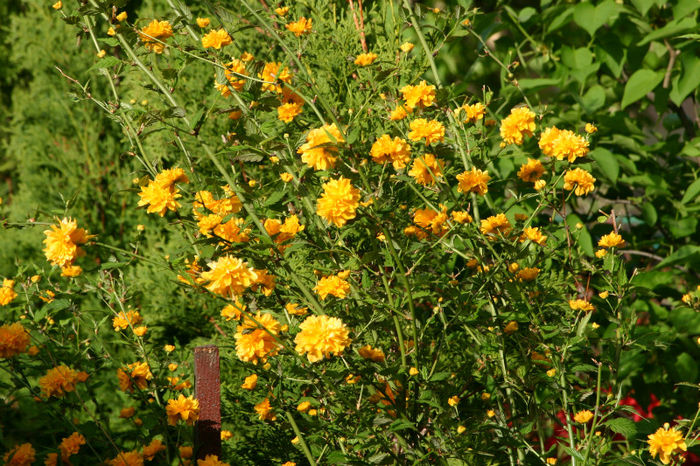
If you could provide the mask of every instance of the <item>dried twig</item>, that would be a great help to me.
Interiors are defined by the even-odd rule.
[[[362,0],[357,0],[358,4],[360,17],[359,22],[358,20],[353,0],[348,0],[350,7],[351,8],[356,29],[357,29],[360,35],[360,39],[363,52],[368,52],[365,35],[364,28],[364,20],[363,15]]]

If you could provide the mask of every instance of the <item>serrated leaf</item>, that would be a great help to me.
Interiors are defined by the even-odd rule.
[[[700,193],[700,178],[694,181],[686,190],[681,201],[681,204],[685,204],[694,200]]]
[[[108,68],[116,65],[122,63],[119,59],[113,56],[107,56],[100,59],[87,70],[90,71],[94,69]]]
[[[622,435],[628,439],[632,439],[636,436],[637,430],[635,423],[631,420],[627,418],[615,418],[603,423],[614,432]]]
[[[662,81],[664,73],[661,71],[656,72],[648,69],[642,69],[635,72],[629,79],[625,87],[621,104],[622,109],[646,96],[646,94],[652,91]]]

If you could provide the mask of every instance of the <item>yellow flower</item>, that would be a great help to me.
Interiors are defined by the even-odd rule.
[[[251,374],[245,378],[243,383],[241,386],[242,389],[249,390],[253,390],[256,388],[257,384],[258,378],[257,374]]]
[[[98,58],[102,58],[105,57],[106,53],[107,52],[103,49],[102,49],[96,54]]]
[[[527,267],[522,269],[517,273],[516,278],[521,281],[531,281],[535,280],[539,273],[541,269],[534,267]]]
[[[306,143],[301,146],[297,151],[301,156],[302,161],[316,170],[327,170],[334,167],[337,159],[333,154],[337,153],[336,145],[345,142],[344,138],[335,124],[331,124],[309,131],[306,137]]]
[[[373,160],[378,163],[382,163],[391,161],[395,169],[399,169],[404,168],[410,159],[410,146],[405,140],[398,137],[391,138],[388,134],[384,134],[375,141],[370,151]]]
[[[534,189],[537,191],[539,191],[543,189],[546,185],[546,181],[541,179],[534,182]]]
[[[466,223],[471,223],[473,220],[472,216],[467,212],[465,211],[454,211],[450,213],[452,217],[457,223],[463,224]]]
[[[281,178],[283,182],[287,183],[293,180],[293,175],[287,172],[284,172],[280,174],[280,178]]]
[[[236,342],[236,353],[240,360],[257,364],[259,361],[266,362],[268,358],[276,355],[281,347],[276,338],[281,331],[281,324],[270,314],[258,312],[252,318],[246,315],[242,323],[238,325],[236,333],[234,337]]]
[[[308,411],[311,406],[310,402],[308,401],[302,401],[297,407],[297,411],[301,412],[305,412]]]
[[[159,21],[154,19],[147,26],[140,30],[138,34],[146,49],[150,50],[159,54],[163,52],[165,45],[159,42],[164,42],[165,40],[173,35],[172,27],[168,21]]]
[[[86,444],[86,440],[84,436],[77,432],[75,432],[68,437],[67,437],[62,440],[58,447],[61,453],[61,459],[65,462],[67,462],[68,458],[73,455],[78,453],[80,449],[80,446]]]
[[[20,322],[16,322],[11,324],[5,324],[0,326],[0,359],[5,358],[10,358],[25,352],[30,342],[30,336]]]
[[[670,464],[672,454],[688,450],[681,432],[674,428],[669,429],[669,424],[665,423],[663,427],[658,429],[655,433],[648,435],[649,451],[653,459],[658,453],[660,461],[664,464]]]
[[[168,370],[172,372],[174,372],[180,366],[176,363],[170,363],[168,366]]]
[[[365,53],[358,55],[354,61],[354,64],[360,66],[368,66],[370,65],[377,59],[378,55],[374,53],[370,52],[369,53]]]
[[[452,407],[458,406],[460,399],[456,394],[448,399],[448,404]]]
[[[440,205],[442,211],[438,212],[428,208],[426,209],[416,209],[413,220],[416,225],[422,229],[412,233],[420,239],[427,237],[426,231],[432,232],[435,236],[442,236],[448,231],[449,227],[445,224],[447,220],[446,206]],[[425,233],[421,235],[419,232]]]
[[[350,220],[356,218],[356,211],[359,205],[360,193],[358,189],[352,186],[350,180],[341,176],[339,179],[332,179],[323,185],[323,194],[317,201],[316,213],[320,216],[337,227],[343,227]]]
[[[390,120],[394,121],[398,121],[404,119],[408,114],[412,113],[412,109],[407,109],[402,106],[398,106],[397,108],[390,112]]]
[[[175,183],[180,182],[186,183],[190,181],[181,168],[167,169],[157,175],[154,179],[149,181],[147,185],[142,187],[139,195],[141,198],[137,206],[147,206],[147,213],[158,213],[162,218],[168,210],[175,211],[180,207],[180,203],[176,200],[181,197]]]
[[[237,59],[233,59],[224,65],[224,73],[228,84],[224,83],[215,82],[215,88],[220,92],[223,97],[227,97],[232,95],[230,87],[236,91],[240,91],[244,88],[246,81],[245,76],[247,76],[247,72],[245,64],[242,60]]]
[[[321,300],[325,300],[328,295],[334,296],[343,300],[349,293],[351,288],[349,283],[339,274],[337,275],[333,275],[321,278],[313,289],[314,293],[318,294]]]
[[[472,192],[481,195],[485,195],[488,191],[487,183],[491,178],[488,173],[488,171],[483,171],[476,168],[472,168],[471,171],[466,171],[456,176],[459,183],[458,186],[458,191],[466,194]]]
[[[45,255],[52,265],[56,265],[62,267],[72,264],[77,257],[84,255],[84,251],[77,245],[86,243],[94,235],[89,235],[85,229],[77,228],[77,222],[69,218],[63,218],[58,225],[51,225],[51,230],[45,230],[43,234],[47,237],[42,241],[46,246],[44,250]]]
[[[270,404],[269,398],[266,399],[259,403],[255,405],[254,409],[258,414],[260,420],[268,420],[272,421],[276,420],[276,416],[274,413],[273,409]]]
[[[358,350],[359,355],[364,358],[378,363],[385,361],[385,354],[381,348],[373,348],[369,345],[365,345]]]
[[[17,297],[17,293],[14,291],[14,287],[15,281],[10,279],[4,279],[3,282],[2,287],[0,287],[0,306],[5,306],[11,302]]]
[[[593,413],[589,410],[583,410],[576,413],[575,413],[574,417],[574,421],[578,423],[585,424],[589,422],[593,417]]]
[[[169,353],[175,350],[175,346],[173,345],[167,344],[164,346],[164,350],[168,353]]]
[[[523,231],[523,233],[520,238],[521,243],[527,239],[543,247],[546,242],[548,236],[542,234],[538,227],[526,227]]]
[[[134,416],[135,412],[135,408],[133,407],[127,407],[129,408],[124,408],[120,410],[119,418],[120,417],[121,418],[128,419]]]
[[[246,306],[239,301],[237,299],[233,304],[229,304],[224,307],[220,313],[222,317],[226,318],[227,322],[233,319],[240,320],[243,314],[242,313],[246,310]]]
[[[422,108],[428,107],[434,105],[435,93],[435,86],[427,84],[425,80],[416,85],[405,85],[400,91],[402,94],[407,108],[411,110],[417,107]]]
[[[80,266],[76,265],[68,265],[61,268],[61,276],[66,277],[73,278],[78,276],[82,274],[83,270]]]
[[[232,40],[230,36],[227,31],[222,28],[215,30],[213,30],[204,35],[201,40],[203,48],[214,48],[218,50],[227,45],[231,44]]]
[[[143,451],[143,456],[146,461],[152,461],[155,457],[160,451],[165,451],[166,447],[160,439],[153,438],[149,444],[144,446]]]
[[[296,345],[295,350],[301,355],[307,354],[308,361],[314,363],[320,361],[325,358],[329,358],[331,354],[337,355],[341,355],[345,349],[350,345],[349,330],[339,318],[322,315],[313,315],[306,318],[300,325],[300,331],[296,336],[294,341]]]
[[[535,182],[539,180],[543,174],[545,170],[544,166],[539,160],[528,158],[527,163],[523,164],[520,168],[517,174],[518,177],[525,182]]]
[[[535,122],[535,114],[527,107],[512,108],[510,115],[505,118],[501,123],[500,132],[501,137],[506,144],[513,144],[522,145],[524,136],[531,136],[536,127]]]
[[[562,160],[565,158],[572,163],[579,157],[583,157],[588,153],[589,143],[582,137],[569,130],[560,130],[554,126],[544,130],[540,136],[539,145],[545,155]]]
[[[26,443],[17,445],[8,451],[3,457],[4,464],[8,466],[31,466],[35,460],[35,451],[30,443]]]
[[[590,123],[586,123],[585,128],[585,132],[589,134],[593,134],[597,132],[598,130],[598,129],[595,125]]]
[[[491,394],[487,392],[483,392],[480,397],[482,401],[486,401],[490,400],[491,396]]]
[[[464,433],[466,431],[466,427],[462,425],[459,425],[456,430],[457,430],[457,433],[460,434]]]
[[[550,377],[554,377],[556,374],[556,370],[557,369],[553,368],[546,371],[547,376]]]
[[[62,8],[63,5],[61,0],[58,1],[52,5],[52,8],[56,10],[58,10]]]
[[[39,385],[42,391],[42,395],[47,398],[54,396],[58,398],[62,397],[65,393],[74,391],[76,387],[77,383],[86,381],[89,375],[84,372],[78,372],[64,365],[59,365],[47,371],[46,375],[39,379]]]
[[[496,413],[495,412],[493,409],[490,409],[486,411],[487,417],[491,418],[495,416]]]
[[[280,81],[290,84],[293,76],[286,67],[280,71],[281,64],[277,62],[270,62],[265,64],[262,71],[258,73],[258,77],[263,80],[268,82],[262,84],[262,90],[280,93],[282,92],[282,86],[277,82]]]
[[[233,437],[233,433],[231,431],[227,430],[222,430],[220,436],[222,441],[225,441]]]
[[[140,389],[144,389],[148,386],[148,381],[152,380],[153,376],[150,370],[150,366],[145,362],[135,362],[117,370],[117,376],[121,390],[125,392],[132,392],[134,384]]]
[[[556,465],[557,461],[558,460],[554,457],[548,457],[546,460],[547,465]]]
[[[581,299],[576,299],[574,300],[569,300],[569,305],[572,310],[581,310],[587,312],[595,310],[595,307],[589,302],[585,300]]]
[[[130,326],[135,326],[142,322],[142,317],[138,311],[130,310],[119,312],[112,320],[112,324],[115,331],[123,330]]]
[[[176,425],[179,420],[185,421],[189,425],[194,425],[195,421],[197,421],[199,416],[199,401],[191,397],[186,397],[180,393],[178,399],[169,399],[166,408],[166,413],[168,417],[168,425]]]
[[[301,114],[303,105],[299,103],[295,102],[288,102],[284,103],[277,108],[278,115],[278,119],[286,123],[292,122],[295,117]]]
[[[485,112],[485,107],[482,103],[478,102],[470,105],[464,105],[457,110],[464,113],[463,123],[475,123],[479,120],[483,119]]]
[[[437,120],[431,120],[429,121],[423,118],[413,120],[410,124],[410,128],[411,130],[408,135],[409,139],[413,141],[417,141],[425,137],[426,145],[429,145],[435,142],[441,142],[444,140],[445,132],[444,126]]]
[[[408,173],[417,183],[425,186],[430,185],[434,185],[442,175],[442,171],[444,166],[444,162],[436,157],[432,154],[427,153],[422,156],[415,159]]]
[[[410,376],[414,376],[418,374],[419,372],[417,368],[413,367],[412,366],[409,370],[409,374]]]
[[[300,19],[295,22],[291,22],[285,25],[286,29],[294,33],[295,36],[298,37],[302,36],[303,34],[307,34],[311,32],[312,28],[312,19],[306,19],[305,17],[301,17]]]
[[[594,190],[594,184],[596,180],[589,172],[580,168],[575,168],[577,169],[567,171],[564,178],[564,189],[571,191],[572,189],[577,196],[584,196]]]
[[[127,12],[125,11],[123,11],[116,16],[116,19],[120,22],[122,22],[126,20],[128,16]]]
[[[143,456],[136,450],[126,452],[121,452],[114,458],[106,461],[106,464],[113,466],[143,466]]]
[[[399,46],[400,50],[404,52],[404,53],[408,53],[413,50],[414,46],[414,44],[410,42],[405,42]]]
[[[504,333],[509,335],[518,331],[519,327],[518,323],[515,321],[510,321],[504,328]]]
[[[219,258],[217,261],[208,263],[210,270],[201,273],[201,278],[205,281],[209,282],[205,287],[213,293],[221,295],[225,297],[234,296],[239,296],[257,280],[258,276],[252,267],[240,259],[228,255]]]
[[[196,19],[196,23],[200,28],[204,28],[208,27],[210,23],[210,19],[205,17],[206,18],[199,17],[197,18]]]
[[[499,234],[504,235],[508,234],[512,228],[510,223],[504,214],[502,213],[481,220],[480,229],[481,233],[494,238]]]
[[[620,235],[615,232],[612,232],[606,235],[605,235],[599,240],[598,245],[600,247],[607,248],[618,247],[622,247],[625,245],[625,241]]]
[[[279,7],[274,10],[276,14],[283,17],[287,14],[290,8],[288,7]]]
[[[116,35],[116,31],[114,27],[110,27],[107,32],[108,35],[110,36],[114,36]]]

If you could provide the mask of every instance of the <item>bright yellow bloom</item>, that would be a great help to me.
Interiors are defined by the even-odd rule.
[[[478,102],[470,105],[464,105],[458,108],[459,111],[464,112],[463,123],[475,123],[479,120],[483,119],[485,112],[485,107],[482,103]]]
[[[541,269],[534,267],[526,267],[517,272],[516,278],[521,281],[532,281],[537,278],[537,277]]]
[[[112,320],[112,324],[115,331],[123,330],[130,326],[135,326],[142,322],[142,317],[138,311],[130,310],[119,312]]]
[[[16,322],[11,324],[5,324],[0,326],[0,359],[5,358],[10,358],[25,352],[30,342],[30,336],[25,329],[19,322]]]
[[[224,441],[225,441],[232,438],[233,437],[233,433],[231,431],[227,430],[222,430],[221,433],[221,440]]]
[[[308,361],[314,363],[320,361],[325,358],[329,358],[331,354],[337,355],[341,355],[345,349],[350,345],[349,330],[339,318],[322,315],[313,315],[306,318],[300,325],[300,332],[295,336],[296,351],[301,355],[307,354]]]
[[[206,18],[199,17],[197,18],[196,19],[196,24],[201,28],[205,28],[209,26],[210,24],[210,19],[205,17]]]
[[[159,54],[163,52],[165,45],[159,42],[164,42],[165,40],[173,35],[172,27],[168,21],[159,21],[155,19],[141,30],[138,34],[146,49],[150,50]]]
[[[103,49],[102,49],[96,54],[98,58],[104,58],[106,55],[106,51]]]
[[[671,460],[671,455],[688,450],[681,432],[674,427],[669,430],[669,424],[665,423],[663,427],[658,429],[655,433],[648,435],[649,451],[653,459],[658,453],[660,461],[664,464],[669,464]]]
[[[585,300],[581,299],[576,299],[574,300],[569,300],[569,305],[572,310],[581,310],[587,312],[595,310],[595,307],[589,302]]]
[[[358,55],[354,61],[354,64],[360,66],[368,66],[372,64],[378,57],[376,53],[368,52],[370,53],[365,53]]]
[[[556,465],[557,461],[557,458],[553,457],[548,457],[546,460],[546,464],[549,465]]]
[[[546,185],[546,181],[541,179],[534,182],[534,189],[537,191],[543,190]]]
[[[215,30],[213,30],[204,35],[201,40],[203,48],[214,48],[218,50],[224,46],[228,45],[232,43],[232,39],[226,30],[222,28]]]
[[[585,128],[585,132],[589,134],[593,134],[597,132],[598,130],[598,129],[595,125],[590,123],[586,123]]]
[[[334,167],[337,159],[335,155],[337,151],[336,145],[345,142],[344,138],[335,124],[331,124],[309,131],[306,137],[306,143],[301,146],[297,151],[301,156],[302,161],[316,170],[327,170]]]
[[[544,166],[539,160],[528,158],[527,163],[523,164],[518,171],[517,175],[522,181],[527,182],[535,182],[539,180],[543,174],[545,170]]]
[[[332,295],[343,300],[349,293],[351,288],[349,282],[342,278],[338,275],[333,275],[321,278],[313,289],[314,293],[318,294],[321,300],[325,300],[328,295]]]
[[[488,418],[493,418],[496,414],[494,410],[492,409],[488,409],[486,413]]]
[[[378,163],[382,163],[391,161],[395,169],[399,169],[404,168],[410,159],[410,146],[405,140],[398,137],[391,138],[388,134],[384,134],[373,143],[370,153],[373,160]]]
[[[135,362],[117,370],[117,376],[121,390],[125,392],[133,392],[134,385],[140,389],[145,389],[147,386],[149,381],[152,380],[153,376],[150,370],[150,366],[145,362]]]
[[[110,27],[107,32],[108,35],[110,36],[114,36],[116,35],[116,31],[114,27]]]
[[[116,19],[120,22],[122,22],[126,20],[128,16],[127,12],[125,11],[121,11],[116,17]]]
[[[201,273],[201,278],[205,281],[209,282],[205,287],[213,293],[221,295],[225,297],[234,296],[239,296],[249,287],[255,282],[258,277],[253,268],[248,266],[248,264],[240,259],[228,255],[219,258],[218,260],[208,264],[210,270]]]
[[[277,62],[270,62],[265,64],[263,70],[258,75],[259,78],[268,82],[262,84],[262,90],[280,93],[282,92],[282,86],[277,82],[280,81],[290,84],[293,76],[290,72],[287,67],[286,67],[280,71],[281,64]]]
[[[544,130],[540,136],[539,145],[545,155],[556,158],[559,160],[568,159],[568,161],[573,163],[578,157],[584,157],[588,152],[589,145],[586,139],[569,130],[560,130],[554,126]]]
[[[301,412],[305,412],[308,411],[311,406],[310,402],[308,401],[302,401],[297,407],[297,411]]]
[[[535,114],[527,107],[512,108],[510,115],[505,118],[501,123],[500,132],[501,137],[506,144],[513,144],[522,145],[524,136],[531,136],[536,127],[535,122]]]
[[[58,398],[62,397],[65,393],[74,391],[76,387],[77,383],[86,381],[89,375],[84,372],[78,372],[64,365],[59,365],[47,371],[46,375],[39,379],[39,385],[41,388],[43,396],[47,398],[54,396]]]
[[[288,7],[279,7],[274,10],[276,14],[283,17],[287,14],[290,8]]]
[[[301,17],[300,19],[295,22],[291,22],[285,25],[286,29],[294,33],[295,37],[299,37],[312,31],[312,19],[306,19],[305,17]]]
[[[589,422],[593,417],[593,413],[589,410],[583,410],[576,413],[575,413],[574,417],[574,421],[578,423],[585,424]]]
[[[556,370],[555,368],[552,368],[548,370],[547,369],[546,373],[548,377],[553,377],[555,376],[557,371]]]
[[[149,180],[148,184],[142,187],[139,195],[141,198],[137,206],[147,206],[147,213],[157,213],[162,217],[168,210],[175,211],[181,205],[176,200],[180,197],[179,190],[174,184],[178,182],[187,183],[189,179],[181,168],[166,169],[157,174],[153,180]]]
[[[287,183],[293,180],[293,175],[287,172],[284,172],[280,174],[280,178],[283,182]]]
[[[236,333],[234,337],[236,341],[236,350],[238,358],[245,362],[251,362],[255,364],[259,361],[266,362],[268,358],[276,355],[281,347],[275,338],[281,332],[281,325],[271,314],[265,313],[257,312],[253,318],[246,315],[242,323],[238,325]]]
[[[510,321],[504,328],[504,330],[503,330],[505,334],[509,335],[516,332],[519,328],[518,322],[514,321]]]
[[[458,405],[460,401],[460,399],[456,394],[448,399],[448,402],[449,406],[454,407]]]
[[[233,59],[224,65],[224,74],[227,80],[228,84],[224,83],[215,82],[215,88],[225,97],[232,95],[230,87],[236,91],[240,91],[245,87],[247,72],[245,64],[242,60],[237,59]]]
[[[400,91],[402,94],[407,108],[411,110],[417,107],[420,108],[430,107],[434,104],[435,94],[435,86],[427,84],[425,80],[416,85],[405,85]]]
[[[463,433],[467,430],[465,426],[461,425],[459,425],[456,430],[457,430],[458,435]]]
[[[239,301],[237,299],[233,304],[229,304],[224,307],[220,313],[222,317],[226,318],[227,322],[233,319],[240,320],[243,314],[242,313],[246,310],[246,306]]]
[[[61,0],[58,1],[52,5],[52,8],[56,10],[57,10],[61,9],[63,5]]]
[[[356,211],[359,205],[360,193],[358,189],[352,186],[351,181],[341,176],[339,179],[332,179],[323,185],[323,194],[317,201],[316,213],[320,216],[337,227],[343,227],[350,220],[356,218]]]
[[[166,408],[166,413],[168,417],[168,425],[176,425],[179,420],[185,421],[189,425],[193,425],[199,416],[199,401],[191,397],[185,397],[181,393],[177,399],[169,399]]]
[[[622,247],[625,245],[625,241],[620,235],[615,232],[612,232],[606,235],[605,235],[599,240],[598,245],[600,247],[607,248],[618,247]]]
[[[425,137],[426,145],[429,145],[435,142],[441,142],[444,140],[445,132],[444,126],[438,120],[431,120],[429,121],[423,118],[413,120],[410,124],[410,128],[411,130],[408,135],[409,139],[415,142]]]
[[[413,50],[414,46],[414,44],[410,42],[405,42],[400,45],[399,49],[405,53],[408,53]]]
[[[206,455],[204,460],[201,459],[197,460],[197,466],[229,466],[229,463],[224,462],[220,460],[217,455]]]
[[[6,466],[31,466],[35,460],[35,451],[30,443],[26,443],[17,445],[8,451],[3,457],[3,461]]]
[[[128,419],[134,416],[135,412],[135,408],[133,407],[127,407],[129,408],[124,408],[120,410],[119,418],[120,417],[121,418]]]
[[[369,345],[365,345],[358,350],[358,354],[365,359],[371,360],[371,361],[379,363],[385,361],[385,354],[381,348],[373,348]]]
[[[0,287],[0,306],[5,306],[11,302],[17,297],[17,293],[14,291],[14,287],[15,281],[10,279],[4,279],[3,282],[2,287]]]
[[[136,450],[126,452],[121,452],[114,458],[106,461],[107,464],[111,466],[143,466],[144,462],[142,455]]]
[[[454,211],[450,213],[454,221],[461,224],[467,223],[471,223],[473,220],[472,216],[467,212],[465,211]]]
[[[404,119],[408,114],[412,113],[412,109],[407,109],[403,106],[399,105],[397,108],[390,112],[390,120],[394,121],[398,121]]]
[[[148,445],[144,446],[143,451],[143,456],[146,461],[152,461],[159,452],[166,450],[166,446],[162,442],[160,439],[153,438]]]
[[[523,233],[520,238],[521,243],[527,239],[543,247],[546,242],[548,236],[542,234],[538,227],[526,227],[523,231]]]
[[[254,409],[258,414],[260,420],[268,420],[272,421],[276,420],[276,416],[270,403],[269,398],[266,399],[259,403],[255,405]]]
[[[303,104],[301,104],[294,102],[287,102],[277,107],[278,119],[286,123],[292,122],[294,118],[302,113]]]
[[[577,196],[584,196],[594,190],[594,184],[596,180],[589,172],[580,168],[575,168],[577,169],[567,171],[564,178],[564,189],[571,191],[572,189]]]
[[[416,209],[413,220],[416,225],[423,230],[417,230],[425,234],[421,234],[415,231],[411,231],[409,232],[415,234],[419,239],[423,239],[428,236],[426,232],[431,232],[437,236],[442,236],[450,229],[446,223],[447,219],[446,206],[440,205],[441,209],[440,213],[429,208],[423,209]]]
[[[258,378],[257,374],[250,374],[252,375],[246,377],[244,380],[243,384],[241,386],[242,389],[249,390],[253,390],[256,388],[257,384]]]
[[[61,453],[61,459],[65,462],[67,462],[68,458],[73,455],[78,453],[80,449],[80,446],[86,444],[86,440],[84,436],[77,432],[75,432],[68,437],[67,437],[62,440],[58,447]]]
[[[51,225],[51,230],[45,230],[43,234],[47,237],[42,241],[46,246],[44,250],[45,255],[52,265],[56,265],[62,267],[72,264],[77,257],[84,255],[84,251],[77,245],[86,243],[94,235],[89,235],[85,229],[77,228],[77,222],[69,218],[63,218],[58,225]]]
[[[300,305],[293,303],[286,303],[285,308],[289,314],[293,315],[297,315],[299,316],[304,315],[308,312],[308,308],[300,306]]]
[[[61,276],[66,277],[72,278],[77,277],[81,275],[83,271],[82,267],[81,267],[77,265],[68,265],[61,268]]]
[[[425,186],[430,185],[434,185],[442,175],[442,171],[444,166],[444,162],[436,157],[432,154],[427,153],[422,156],[415,159],[408,173],[417,183]]]
[[[471,171],[466,171],[456,176],[459,183],[458,187],[458,191],[464,193],[470,193],[472,192],[481,195],[488,193],[488,188],[487,183],[491,178],[487,171],[483,171],[476,168],[472,168]]]
[[[483,234],[495,238],[498,234],[504,235],[508,234],[512,228],[510,223],[504,214],[502,213],[481,220],[480,230]]]
[[[200,191],[195,194],[193,204],[194,214],[197,219],[201,214],[198,210],[205,208],[218,215],[224,217],[229,214],[238,212],[242,209],[242,204],[239,199],[231,190],[228,186],[224,186],[223,190],[228,197],[226,197],[216,200],[211,192],[207,191]]]

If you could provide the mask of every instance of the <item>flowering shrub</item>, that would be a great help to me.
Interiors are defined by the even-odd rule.
[[[498,11],[532,42],[526,57],[496,53],[489,28],[495,13],[463,5],[448,12],[409,4],[296,4],[272,6],[241,2],[192,11],[178,2],[139,12],[92,0],[86,4],[56,2],[53,13],[79,29],[81,53],[89,50],[96,62],[81,76],[64,69],[55,79],[69,81],[75,96],[105,113],[114,124],[125,158],[122,188],[120,235],[73,206],[5,226],[43,232],[43,255],[5,277],[1,290],[0,365],[11,425],[25,425],[6,438],[7,464],[75,462],[194,464],[192,427],[201,415],[192,387],[191,348],[214,341],[222,350],[223,457],[205,456],[196,464],[347,464],[438,463],[457,464],[606,464],[692,461],[698,435],[696,369],[699,293],[689,284],[698,277],[682,263],[698,259],[690,220],[670,234],[679,241],[643,251],[649,240],[634,232],[639,223],[654,229],[659,212],[641,205],[632,180],[638,169],[604,147],[631,137],[604,127],[610,117],[598,114],[601,86],[582,94],[590,73],[576,61],[592,59],[586,46],[570,52],[568,74],[581,85],[568,101],[537,92],[566,78],[527,78],[544,66],[527,24],[535,9]],[[474,40],[482,54],[473,67],[498,68],[499,81],[448,80],[439,72],[457,38]],[[559,13],[549,29],[603,7],[611,15],[646,15],[607,0],[593,8],[555,3],[545,14]],[[651,80],[633,73],[624,89],[621,107],[640,106]],[[683,31],[696,10],[678,3],[663,40]],[[687,60],[671,91],[682,97],[695,62]],[[673,368],[645,362],[673,344]],[[683,206],[696,199],[700,183],[684,185]],[[31,443],[19,443],[23,432],[34,430]],[[618,185],[622,165],[629,188]],[[684,334],[671,335],[669,321]],[[597,29],[579,24],[593,38]],[[93,92],[88,77],[102,83]]]

